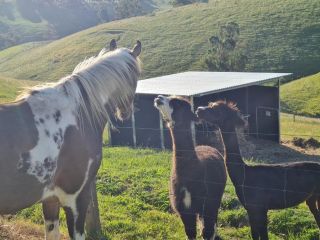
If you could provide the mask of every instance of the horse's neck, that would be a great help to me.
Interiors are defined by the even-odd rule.
[[[225,159],[228,172],[233,183],[238,185],[242,183],[244,178],[244,173],[246,165],[242,158],[240,150],[237,136],[235,127],[233,126],[229,126],[231,127],[222,127],[221,130],[222,139],[224,144],[224,157]]]
[[[173,169],[174,169],[178,172],[192,162],[195,161],[195,151],[194,144],[192,138],[191,127],[189,128],[180,128],[174,127],[176,128],[170,128],[171,138],[172,136],[173,158]]]

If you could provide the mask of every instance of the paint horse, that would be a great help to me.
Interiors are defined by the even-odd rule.
[[[125,48],[117,49],[116,43],[113,39],[110,44],[110,51],[103,49],[97,56],[89,58],[77,65],[72,74],[62,79],[56,83],[33,87],[20,96],[12,103],[0,105],[0,214],[11,214],[42,201],[46,232],[46,239],[60,239],[59,228],[59,208],[63,208],[66,214],[67,224],[70,237],[75,240],[85,240],[84,227],[86,213],[90,199],[90,187],[100,165],[102,156],[102,132],[107,122],[116,117],[120,119],[130,117],[137,83],[140,72],[140,61],[138,57],[141,51],[141,44],[139,40],[132,50]]]

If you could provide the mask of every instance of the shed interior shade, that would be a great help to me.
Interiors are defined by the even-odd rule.
[[[291,75],[291,73],[267,73],[245,72],[185,72],[181,73],[163,76],[139,81],[138,84],[136,93],[141,94],[158,94],[169,95],[192,96],[199,96],[243,87],[253,85],[265,83],[271,80]]]

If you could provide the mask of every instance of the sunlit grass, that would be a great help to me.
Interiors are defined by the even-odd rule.
[[[303,116],[294,116],[290,114],[281,114],[281,139],[286,140],[292,140],[293,137],[300,137],[308,139],[308,138],[312,137],[317,139],[320,140],[320,119],[301,117]]]
[[[320,117],[320,73],[302,78],[298,80],[282,85],[280,89],[281,91],[281,100],[282,110],[289,113],[308,116],[316,117]]]
[[[103,149],[103,162],[98,174],[97,187],[99,195],[100,211],[103,231],[107,239],[126,240],[145,239],[185,239],[183,226],[178,216],[171,212],[169,202],[169,180],[171,164],[171,152],[167,151],[163,152],[149,149],[134,149],[123,147],[108,147]],[[304,203],[298,207],[284,210],[270,211],[269,216],[269,235],[271,240],[313,240],[319,230],[312,216]],[[250,230],[246,212],[242,207],[237,198],[232,183],[228,181],[219,215],[219,234],[225,239],[250,239]],[[43,223],[40,205],[24,210],[18,215],[22,218],[26,218],[36,223]],[[66,232],[65,223],[62,222],[63,231]],[[61,218],[64,222],[64,214]]]

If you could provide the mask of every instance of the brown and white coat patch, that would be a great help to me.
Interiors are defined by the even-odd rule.
[[[75,105],[65,94],[59,91],[59,88],[49,88],[47,89],[29,96],[26,100],[28,103],[34,116],[34,120],[38,133],[38,140],[36,146],[28,152],[22,153],[17,168],[21,171],[36,177],[40,183],[48,183],[55,173],[57,166],[57,161],[64,139],[65,132],[68,126],[76,126]]]

